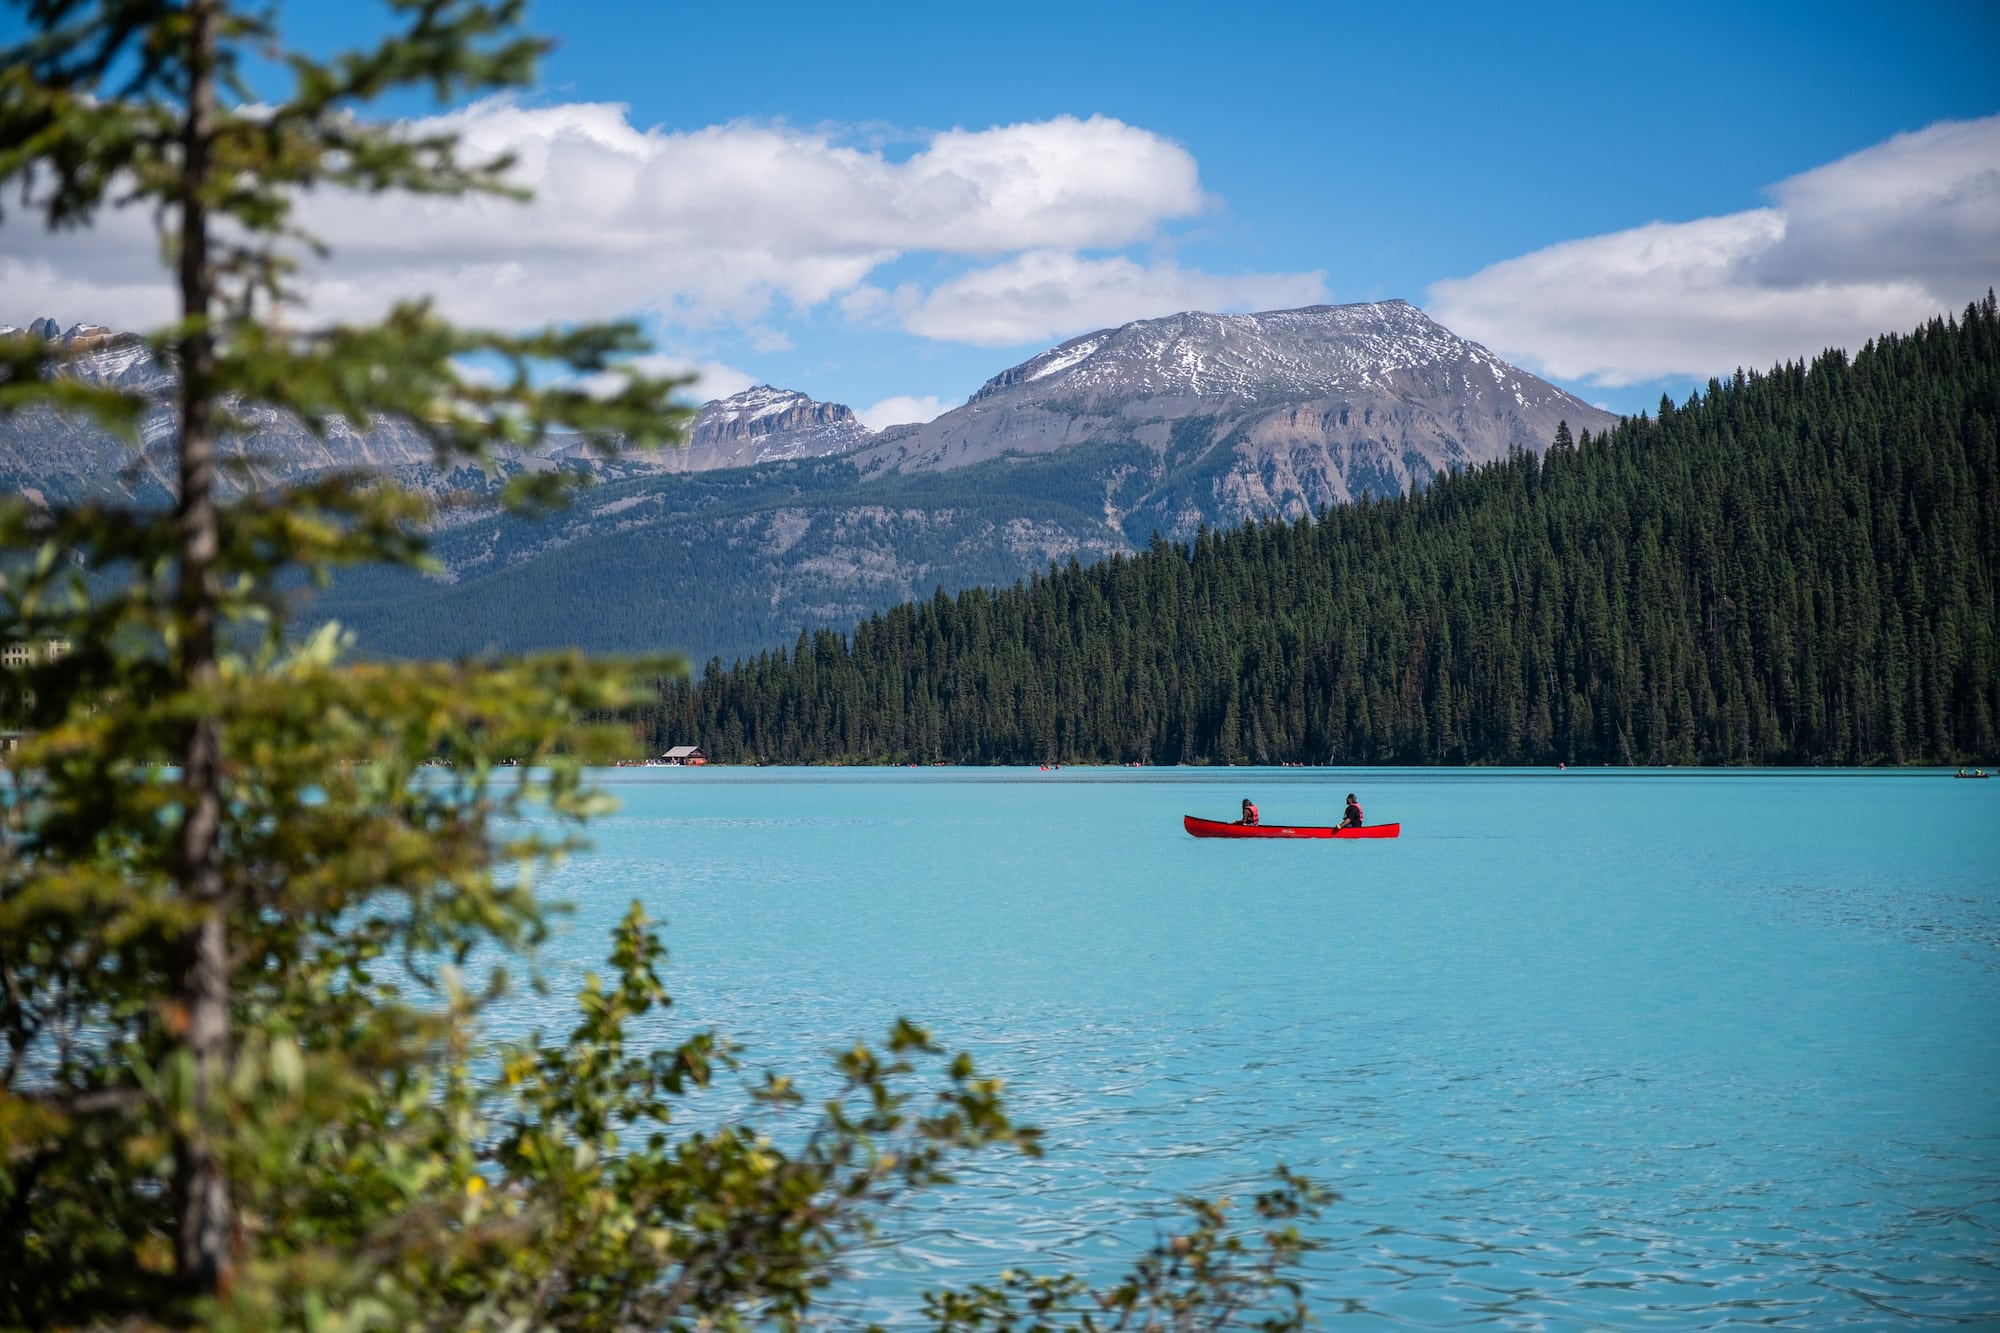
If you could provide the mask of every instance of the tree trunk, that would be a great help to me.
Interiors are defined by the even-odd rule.
[[[229,975],[221,852],[220,728],[212,716],[193,721],[184,740],[181,889],[202,913],[189,947],[184,976],[185,1045],[194,1067],[190,1130],[178,1146],[176,1192],[180,1211],[176,1264],[183,1284],[201,1293],[225,1290],[231,1274],[231,1201],[215,1138],[229,1052]],[[184,690],[204,692],[217,680],[216,640],[219,534],[214,495],[216,345],[209,321],[214,299],[205,190],[208,183],[214,102],[215,18],[212,0],[191,0],[188,9],[188,88],[184,127],[179,272],[184,325],[178,348],[180,364],[179,496],[177,513],[180,542],[176,613],[180,642],[179,683]]]

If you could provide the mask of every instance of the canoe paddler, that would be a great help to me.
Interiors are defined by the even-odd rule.
[[[1336,827],[1345,828],[1359,828],[1363,826],[1363,812],[1355,794],[1350,792],[1346,797],[1346,804],[1341,823]]]
[[[1250,799],[1246,798],[1242,801],[1242,815],[1236,823],[1247,826],[1255,826],[1259,824],[1260,817],[1257,807]]]

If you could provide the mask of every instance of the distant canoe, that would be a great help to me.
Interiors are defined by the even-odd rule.
[[[1400,834],[1400,823],[1344,828],[1314,826],[1250,825],[1210,820],[1190,815],[1184,817],[1184,827],[1189,834],[1198,838],[1293,838],[1316,839],[1368,839],[1397,838]]]

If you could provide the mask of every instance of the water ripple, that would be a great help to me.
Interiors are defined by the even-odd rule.
[[[630,897],[670,920],[678,1010],[661,1031],[711,1022],[752,1048],[750,1068],[798,1071],[905,1012],[1007,1080],[1016,1113],[1047,1131],[1047,1159],[980,1159],[952,1187],[900,1209],[834,1292],[831,1317],[913,1326],[924,1287],[1024,1267],[1116,1274],[1175,1222],[1178,1194],[1251,1196],[1281,1161],[1338,1191],[1305,1266],[1315,1310],[1339,1328],[1766,1329],[2000,1324],[2000,822],[1907,776],[1625,777],[1350,772],[1076,775],[686,774],[620,788],[628,808],[561,880],[580,911],[544,959],[552,976],[580,972]],[[1264,791],[1267,818],[1325,803],[1334,788],[1373,791],[1368,808],[1405,821],[1405,839],[1375,847],[1225,847],[1172,836],[1180,817]],[[1843,820],[1866,807],[1888,832],[1856,840]],[[525,1001],[517,1028],[545,1014]]]

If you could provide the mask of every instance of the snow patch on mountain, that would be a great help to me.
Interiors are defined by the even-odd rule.
[[[813,401],[805,395],[795,391],[778,389],[768,385],[759,385],[722,399],[712,400],[703,406],[703,413],[716,421],[766,422]]]
[[[1060,372],[1085,360],[1097,350],[1103,340],[1099,335],[1064,344],[1034,361],[1027,363],[1028,369],[1025,379],[1029,381],[1038,380]]]
[[[703,405],[690,431],[688,447],[683,451],[668,451],[656,456],[662,465],[677,470],[698,470],[819,457],[852,450],[873,435],[847,405],[819,402],[800,392],[759,385]]]
[[[1180,468],[1194,468],[1232,520],[1276,512],[1290,516],[1366,494],[1384,494],[1420,485],[1447,469],[1504,457],[1513,448],[1544,448],[1562,419],[1575,431],[1605,429],[1615,418],[1504,362],[1485,347],[1454,334],[1405,301],[1394,300],[1237,315],[1188,312],[1085,334],[993,376],[962,406],[924,425],[885,431],[854,455],[865,474],[958,468],[1002,457],[1052,453],[1084,444],[1147,450],[1163,483]],[[1218,477],[1214,463],[1227,456],[1226,475]]]
[[[989,380],[976,397],[989,397],[1005,389],[1035,383],[1045,395],[1094,397],[1098,395],[1230,397],[1247,402],[1273,402],[1380,384],[1402,372],[1437,366],[1466,366],[1487,372],[1500,386],[1527,396],[1528,379],[1482,346],[1458,337],[1404,301],[1394,301],[1237,315],[1191,312],[1133,323],[1078,338]]]
[[[79,322],[64,330],[52,317],[33,320],[25,330],[12,326],[0,326],[0,337],[22,334],[38,337],[50,344],[66,376],[86,384],[146,391],[161,389],[171,381],[171,368],[156,357],[145,341],[136,334],[118,332],[101,325]]]

